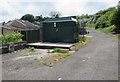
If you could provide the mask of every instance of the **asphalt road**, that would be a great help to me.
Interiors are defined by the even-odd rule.
[[[70,56],[64,61],[60,63],[59,63],[53,67],[47,67],[47,66],[36,68],[37,69],[31,68],[24,68],[20,70],[20,71],[16,73],[17,72],[5,74],[3,72],[3,80],[39,80],[118,80],[118,40],[113,37],[112,35],[103,33],[95,30],[91,28],[89,36],[93,36],[91,38],[91,42],[88,44],[79,49],[76,53]]]

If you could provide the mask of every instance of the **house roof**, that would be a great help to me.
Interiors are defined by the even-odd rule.
[[[28,21],[24,20],[22,20],[18,19],[16,20],[20,22],[28,28],[33,29],[39,29],[39,26],[32,23]]]
[[[20,28],[19,28],[8,25],[4,25],[4,28],[12,29],[17,30],[25,30]]]
[[[25,29],[27,30],[27,29],[39,29],[40,27],[39,25],[34,24],[26,20],[16,19],[7,23],[6,25],[11,25],[13,22],[17,21],[17,22],[21,23],[24,26],[26,27]],[[13,26],[17,28],[17,26]],[[19,26],[18,27],[19,27]],[[19,29],[19,28],[18,29]]]
[[[0,28],[3,28],[15,30],[25,30],[20,28],[19,28],[8,25],[0,25]]]

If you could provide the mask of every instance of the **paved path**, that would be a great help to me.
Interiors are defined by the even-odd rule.
[[[61,63],[60,63],[53,67],[42,67],[34,69],[35,68],[30,68],[28,69],[24,68],[20,71],[16,73],[13,73],[3,74],[3,79],[23,80],[117,80],[118,78],[118,43],[117,39],[116,39],[111,35],[106,34],[95,30],[94,29],[90,29],[90,33],[89,36],[93,36],[91,38],[91,42],[88,44],[79,49],[76,53],[67,58],[66,60]]]
[[[0,53],[0,82],[2,81],[2,55]]]

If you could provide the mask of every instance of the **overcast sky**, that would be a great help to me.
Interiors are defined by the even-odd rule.
[[[112,7],[117,5],[119,0],[1,0],[0,3],[0,22],[6,21],[6,22],[10,20],[14,20],[16,18],[18,19],[22,17],[23,15],[28,14],[33,14],[35,16],[41,15],[42,14],[44,16],[49,16],[49,13],[52,11],[59,11],[62,15],[63,16],[69,16],[85,14],[93,14],[100,10],[106,9],[107,8]]]

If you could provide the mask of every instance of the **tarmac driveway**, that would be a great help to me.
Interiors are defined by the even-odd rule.
[[[77,52],[69,57],[64,61],[52,67],[43,66],[38,68],[27,68],[23,67],[20,71],[16,72],[6,73],[4,69],[5,68],[1,68],[3,69],[2,78],[4,80],[118,80],[118,40],[113,37],[112,35],[103,33],[95,30],[92,28],[90,28],[90,33],[91,34],[87,35],[91,37],[91,42],[88,44],[79,49]]]

